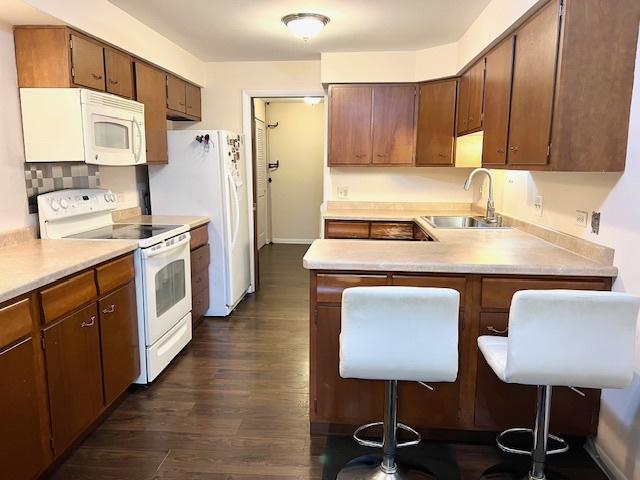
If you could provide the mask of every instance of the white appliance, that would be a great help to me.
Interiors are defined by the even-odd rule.
[[[137,240],[139,248],[134,252],[136,293],[141,373],[135,383],[145,384],[153,381],[192,338],[191,301],[190,233],[187,225],[116,224],[112,222],[111,212],[116,206],[116,197],[111,191],[99,189],[69,189],[38,195],[38,203],[41,237],[56,239],[84,239],[105,241],[119,239]]]
[[[146,163],[146,148],[144,118],[144,107],[142,103],[105,93],[76,88],[21,88],[20,93],[25,154],[26,162],[80,161],[93,164],[117,166],[124,165],[137,165]]]
[[[162,215],[205,215],[210,217],[209,232],[211,254],[210,279],[210,306],[206,316],[227,316],[243,298],[250,286],[250,263],[249,218],[245,161],[243,153],[242,138],[239,134],[227,131],[168,131],[168,165],[160,167],[149,165],[150,194],[152,213]]]

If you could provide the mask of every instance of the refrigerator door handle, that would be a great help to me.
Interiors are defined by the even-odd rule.
[[[236,242],[239,230],[240,214],[240,206],[237,192],[236,188],[235,183],[231,174],[227,171],[227,178],[230,191],[230,195],[233,199],[235,211],[235,217],[234,228],[230,247],[233,248]]]

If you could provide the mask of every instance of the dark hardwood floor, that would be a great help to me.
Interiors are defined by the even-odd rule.
[[[57,480],[256,480],[260,479],[305,480],[321,480],[326,439],[310,436],[308,422],[308,274],[302,267],[302,257],[308,246],[274,245],[261,249],[261,290],[243,301],[227,319],[207,318],[195,332],[193,341],[149,388],[133,388],[121,404],[96,431],[92,433],[52,477]],[[449,444],[459,469],[461,480],[477,479],[483,470],[501,459],[493,445]],[[606,478],[582,457],[567,469],[579,475],[575,478],[599,480]]]

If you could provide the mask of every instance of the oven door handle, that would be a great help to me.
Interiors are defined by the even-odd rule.
[[[151,251],[147,251],[150,249],[143,249],[142,252],[145,258],[148,258],[156,256],[160,254],[166,253],[179,248],[186,244],[190,243],[190,236],[187,236],[186,238],[177,242],[170,246]]]

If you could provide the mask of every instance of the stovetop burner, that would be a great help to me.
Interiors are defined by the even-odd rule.
[[[118,239],[137,240],[148,239],[152,237],[169,231],[181,227],[181,225],[162,225],[140,224],[114,224],[111,225],[64,237],[65,238],[88,239]]]

